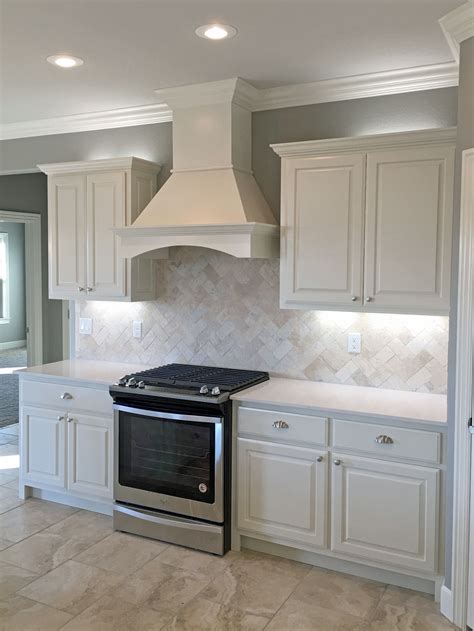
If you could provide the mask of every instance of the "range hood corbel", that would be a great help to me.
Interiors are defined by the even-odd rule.
[[[165,102],[173,111],[173,168],[171,176],[131,226],[114,230],[119,239],[119,251],[122,256],[129,258],[162,248],[174,246],[196,246],[214,249],[242,258],[271,258],[279,256],[279,227],[253,176],[251,169],[251,104],[256,89],[239,78],[156,91],[161,102]]]

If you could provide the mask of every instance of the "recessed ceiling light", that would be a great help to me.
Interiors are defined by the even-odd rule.
[[[213,40],[217,40],[228,39],[233,37],[237,34],[237,30],[234,26],[219,24],[209,24],[203,25],[195,29],[195,33],[200,37],[207,39]]]
[[[52,64],[58,66],[62,68],[71,68],[83,65],[84,60],[80,58],[67,55],[53,55],[48,57],[47,56],[47,61]]]

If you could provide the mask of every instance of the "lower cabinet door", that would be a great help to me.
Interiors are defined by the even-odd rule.
[[[85,495],[90,495],[108,498],[112,497],[113,493],[112,449],[113,421],[112,417],[95,417],[77,413],[71,413],[68,418],[68,473],[67,484],[68,490]]]
[[[32,407],[22,406],[21,411],[21,474],[24,482],[65,488],[65,421],[63,412]]]
[[[260,441],[238,438],[238,527],[247,531],[280,538],[318,547],[326,547],[327,543],[327,452]]]
[[[368,560],[433,573],[437,568],[439,471],[432,468],[333,454],[332,503],[333,510],[331,550]]]

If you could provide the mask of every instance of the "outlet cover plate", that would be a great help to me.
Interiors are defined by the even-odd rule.
[[[354,354],[359,354],[361,351],[361,334],[359,333],[349,333],[348,336],[348,352]]]
[[[80,318],[79,325],[79,330],[81,334],[87,335],[91,335],[92,333],[92,319],[90,318]]]
[[[134,338],[141,339],[142,337],[142,321],[133,321],[132,326],[132,334]]]

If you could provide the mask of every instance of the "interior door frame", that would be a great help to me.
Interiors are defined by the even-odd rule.
[[[27,366],[40,365],[43,361],[43,323],[42,290],[42,267],[41,244],[41,214],[27,213],[4,210],[0,210],[0,227],[2,222],[20,223],[25,225],[25,283],[26,305],[27,349]]]
[[[458,294],[455,400],[454,453],[453,540],[452,547],[452,622],[464,630],[467,622],[469,537],[470,524],[471,450],[471,435],[468,421],[472,417],[473,377],[473,352],[474,335],[473,331],[474,301],[474,148],[462,151],[462,171]]]

